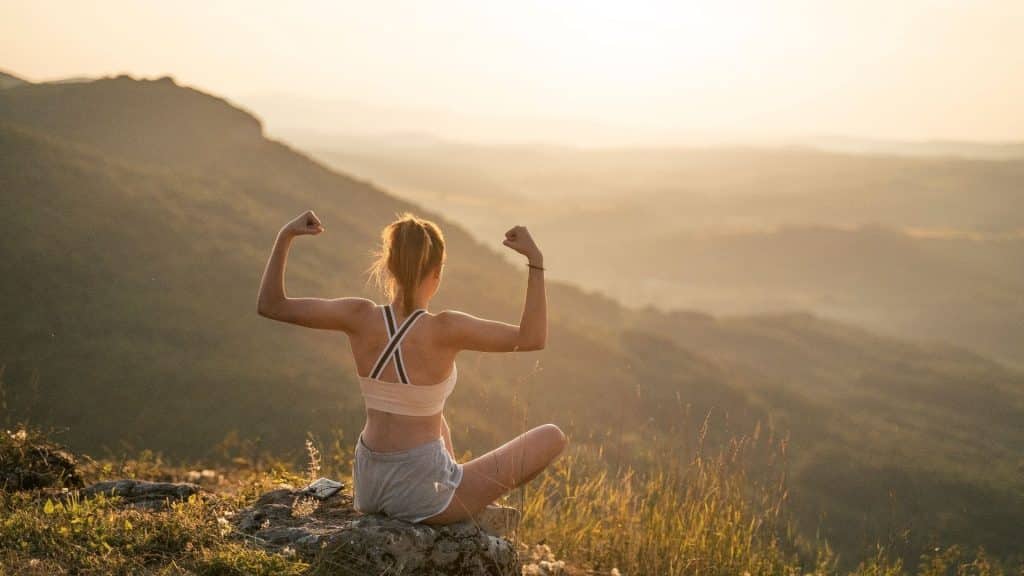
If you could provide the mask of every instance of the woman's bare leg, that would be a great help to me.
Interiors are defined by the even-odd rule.
[[[449,506],[442,512],[425,520],[429,524],[447,524],[468,519],[511,490],[531,480],[561,454],[567,444],[567,438],[558,427],[552,424],[546,424],[530,430],[496,449],[470,461],[463,466],[463,477]]]

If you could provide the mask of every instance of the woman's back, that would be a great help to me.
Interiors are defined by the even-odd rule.
[[[458,350],[444,346],[443,326],[437,315],[426,312],[416,319],[402,339],[400,347],[404,369],[410,385],[432,385],[443,381],[450,373]],[[387,307],[378,305],[370,309],[361,323],[358,331],[351,334],[349,340],[358,375],[362,377],[369,377],[380,355],[390,340],[385,315]],[[396,361],[388,361],[377,378],[391,382],[400,382]],[[395,313],[395,327],[401,327],[408,317],[397,310],[395,306],[390,306]]]
[[[450,389],[433,391],[433,387],[446,387],[455,375],[454,361],[458,350],[444,346],[443,323],[435,316],[424,311],[412,318],[398,311],[396,305],[373,306],[371,313],[360,322],[359,329],[351,334],[349,340],[357,371],[364,393],[367,397],[367,422],[363,433],[364,441],[373,450],[386,452],[408,449],[438,437],[441,432],[441,411],[427,415],[412,415],[418,411],[407,403],[414,400],[429,399],[430,403],[440,399],[441,406]],[[392,335],[404,329],[400,341],[391,347]],[[432,390],[417,389],[405,393],[404,386],[429,386]],[[390,394],[395,399],[390,404],[380,399]],[[386,351],[391,353],[386,357],[381,356]],[[383,362],[383,367],[376,367],[379,362]],[[375,366],[379,371],[374,377]]]

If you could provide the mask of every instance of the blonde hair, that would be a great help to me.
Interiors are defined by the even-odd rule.
[[[439,227],[429,220],[419,218],[408,212],[397,215],[397,219],[385,227],[381,234],[382,246],[376,254],[376,259],[369,270],[370,280],[383,290],[388,299],[392,299],[400,290],[402,297],[402,306],[405,316],[410,313],[414,305],[415,290],[428,273],[444,262],[445,244],[443,235]]]

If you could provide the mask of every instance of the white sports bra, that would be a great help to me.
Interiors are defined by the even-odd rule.
[[[359,376],[360,387],[367,408],[403,415],[416,416],[428,416],[440,413],[443,409],[446,399],[454,389],[457,378],[457,368],[454,363],[450,375],[439,383],[432,385],[410,385],[405,369],[400,346],[402,341],[413,325],[426,311],[422,309],[414,310],[396,330],[394,314],[389,304],[382,307],[386,327],[389,339],[377,360],[369,376]],[[390,382],[379,379],[380,374],[393,358],[400,382]]]

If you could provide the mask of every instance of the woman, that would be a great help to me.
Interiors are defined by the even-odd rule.
[[[366,422],[357,443],[353,471],[355,509],[369,513],[381,513],[412,522],[445,524],[469,519],[511,490],[534,478],[564,450],[568,439],[553,423],[536,427],[488,453],[463,464],[456,463],[448,426],[442,412],[444,402],[454,387],[457,376],[455,358],[461,350],[500,352],[538,350],[544,348],[547,333],[543,257],[526,228],[518,225],[506,232],[503,244],[528,258],[528,281],[524,308],[519,326],[448,310],[433,314],[425,311],[441,282],[445,259],[445,241],[439,228],[432,222],[404,213],[382,231],[383,248],[371,270],[391,302],[381,307],[369,299],[350,297],[331,299],[287,297],[283,284],[288,249],[296,236],[321,234],[325,229],[313,211],[308,211],[281,228],[261,282],[257,313],[268,318],[312,328],[344,331],[348,336],[366,406]]]

